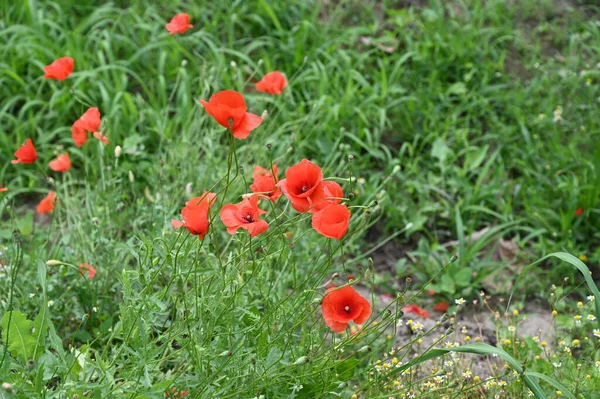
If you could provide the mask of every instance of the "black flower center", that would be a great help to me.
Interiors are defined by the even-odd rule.
[[[244,218],[248,223],[250,223],[254,222],[253,218],[251,214],[247,214]]]

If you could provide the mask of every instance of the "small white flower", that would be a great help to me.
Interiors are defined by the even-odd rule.
[[[560,362],[556,363],[558,362],[553,362],[552,365],[556,368],[558,368],[562,367],[562,363]]]
[[[593,335],[598,338],[600,338],[600,329],[594,329],[593,331]]]
[[[29,296],[31,298],[33,298],[37,295],[34,293],[30,293]]]
[[[561,106],[558,106],[553,112],[554,118],[554,122],[558,122],[562,120],[563,119],[562,116],[563,110]]]
[[[463,298],[458,298],[460,299],[455,299],[455,304],[460,306],[461,305],[465,304],[466,302],[467,301]]]
[[[95,312],[99,311],[98,310],[98,309],[95,305],[93,308],[92,306],[92,311]]]
[[[539,343],[540,343],[540,339],[539,336],[534,336],[533,338],[534,342]]]
[[[508,329],[510,332],[514,332],[516,330],[515,327],[516,326],[510,325],[508,328]]]
[[[596,318],[593,314],[589,314],[587,317],[587,320],[590,321],[595,321],[596,319]]]
[[[52,300],[49,300],[47,303],[48,307],[50,307],[54,305],[56,303]]]
[[[593,295],[589,295],[588,297],[587,295],[587,300],[591,302],[595,300],[595,296]]]
[[[444,366],[447,367],[451,367],[455,364],[454,363],[453,361],[446,361],[445,363],[444,361]]]
[[[463,378],[468,379],[472,377],[472,372],[468,370],[462,373]]]

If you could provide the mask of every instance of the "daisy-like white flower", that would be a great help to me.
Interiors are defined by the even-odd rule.
[[[468,379],[472,377],[472,372],[468,370],[462,373],[463,378]]]
[[[595,321],[596,319],[596,317],[592,314],[588,314],[587,319],[589,321]]]
[[[600,329],[594,329],[593,331],[593,335],[598,338],[600,338]]]
[[[460,306],[461,305],[465,304],[466,302],[467,301],[463,298],[458,298],[460,299],[455,299],[455,304]]]
[[[47,306],[50,307],[54,305],[56,303],[52,300],[50,300],[47,302]]]
[[[540,343],[540,339],[539,336],[534,336],[533,338],[534,342],[539,343]]]
[[[436,384],[442,384],[444,381],[444,376],[435,376],[433,379]]]
[[[595,300],[595,296],[593,295],[589,295],[588,297],[587,295],[587,300],[591,302]]]
[[[510,332],[514,332],[516,330],[515,326],[511,325],[508,327],[508,329]]]
[[[574,316],[575,323],[577,324],[581,324],[582,315],[581,317],[581,315],[578,315]]]

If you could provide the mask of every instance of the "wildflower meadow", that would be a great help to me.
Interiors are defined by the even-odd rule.
[[[0,398],[199,398],[336,398],[351,399],[600,398],[600,4],[591,0],[338,0],[114,1],[28,0],[0,3]]]

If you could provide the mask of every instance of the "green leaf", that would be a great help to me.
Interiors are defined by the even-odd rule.
[[[469,268],[461,268],[454,276],[454,280],[457,286],[461,287],[465,287],[469,285],[471,281],[472,277],[472,270]]]
[[[342,381],[346,381],[351,379],[354,375],[355,370],[359,361],[356,359],[348,358],[336,364],[335,369],[336,367],[336,373],[338,374],[338,378]]]
[[[591,292],[595,298],[595,303],[596,315],[600,315],[600,292],[593,279],[589,268],[580,260],[571,254],[563,252],[556,252],[547,255],[535,262],[529,265],[523,269],[517,278],[514,285],[507,305],[507,309],[509,308],[514,291],[521,275],[524,275],[525,271],[531,267],[536,265],[551,257],[555,257],[570,264],[579,270],[583,276]],[[597,323],[600,328],[600,317],[597,317]]]
[[[476,148],[468,151],[465,155],[465,167],[470,170],[476,169],[483,161],[488,152],[489,146],[485,146],[480,148]]]
[[[433,144],[432,147],[431,152],[431,156],[439,159],[440,163],[444,163],[448,155],[452,152],[445,142],[442,138],[437,138]]]
[[[9,352],[16,358],[24,362],[24,363],[31,359],[36,346],[36,339],[31,333],[33,322],[27,319],[25,315],[17,311],[10,311],[5,313],[1,320],[0,325],[2,328],[2,341],[7,344]]]
[[[35,342],[35,346],[33,349],[31,358],[35,360],[45,351],[45,346],[46,340],[48,333],[48,325],[47,321],[48,317],[48,307],[43,305],[41,309],[36,317],[33,324],[33,335]]]

